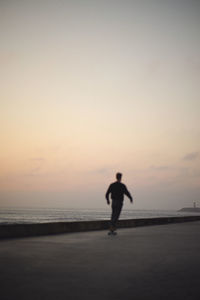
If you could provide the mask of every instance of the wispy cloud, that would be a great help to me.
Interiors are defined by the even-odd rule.
[[[196,160],[199,156],[199,152],[193,152],[186,154],[183,158],[183,160],[188,161],[192,161]]]
[[[36,158],[31,158],[29,159],[29,163],[30,171],[24,175],[28,176],[33,176],[39,173],[42,168],[45,161],[46,160],[42,157],[34,157]]]
[[[92,173],[99,174],[105,174],[109,172],[109,169],[105,168],[98,168],[100,169],[95,169],[91,171]]]
[[[38,157],[34,158],[30,158],[30,161],[44,161],[45,159],[41,157]]]
[[[153,170],[161,171],[168,170],[170,167],[166,165],[163,165],[159,166],[151,166],[150,169]]]
[[[118,172],[113,170],[116,170],[116,167],[110,166],[105,167],[107,166],[100,168],[95,168],[88,171],[88,173],[96,175],[102,175],[104,176],[112,174],[114,175],[116,175],[114,174]]]

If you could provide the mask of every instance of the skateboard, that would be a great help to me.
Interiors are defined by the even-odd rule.
[[[115,231],[110,231],[109,230],[108,235],[117,235],[117,232]]]

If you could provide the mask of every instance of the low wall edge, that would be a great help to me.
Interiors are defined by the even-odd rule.
[[[110,220],[97,220],[95,221],[90,221],[68,222],[42,223],[28,224],[5,224],[0,225],[0,239],[9,238],[36,236],[55,234],[78,232],[90,231],[101,230],[105,230],[109,228]],[[198,216],[171,217],[150,218],[130,219],[123,219],[118,221],[118,228],[130,228],[139,226],[160,225],[165,224],[185,222],[198,221],[200,220],[200,215]]]

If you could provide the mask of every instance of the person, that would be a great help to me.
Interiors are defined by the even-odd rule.
[[[110,203],[109,196],[111,193],[112,205],[112,210],[110,226],[110,230],[109,234],[116,234],[116,225],[122,209],[123,204],[124,196],[125,195],[129,198],[131,203],[133,203],[133,199],[125,184],[121,183],[122,175],[121,173],[117,173],[116,176],[117,181],[113,183],[109,186],[105,196],[108,206]]]

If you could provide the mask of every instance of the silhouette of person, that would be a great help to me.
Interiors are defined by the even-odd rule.
[[[112,204],[112,210],[110,226],[110,230],[109,234],[117,234],[115,233],[116,227],[116,225],[122,209],[123,204],[124,196],[125,195],[129,198],[131,203],[133,203],[133,199],[129,191],[128,191],[126,186],[122,183],[121,182],[122,175],[121,173],[117,173],[116,176],[117,181],[113,183],[109,186],[105,196],[108,205],[110,204],[109,195],[110,194],[111,194]]]

